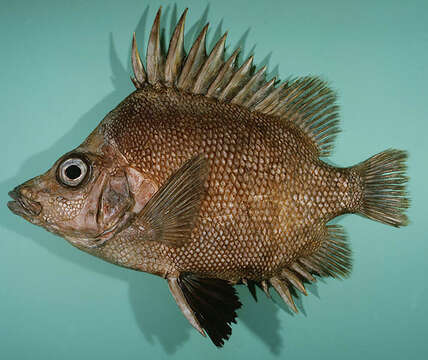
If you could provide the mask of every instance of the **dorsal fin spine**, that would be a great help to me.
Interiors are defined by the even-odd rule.
[[[267,112],[271,115],[279,116],[278,115],[281,111],[281,109],[287,104],[284,104],[284,97],[286,96],[287,90],[288,82],[284,82],[283,84],[284,86],[282,90],[278,93],[278,97],[276,100],[276,102],[271,104],[268,108],[263,111]]]
[[[244,105],[247,99],[251,96],[260,88],[260,84],[265,74],[266,68],[266,66],[264,66],[254,74],[247,83],[236,95],[231,101],[233,103]]]
[[[132,44],[132,53],[131,58],[134,75],[134,77],[133,81],[137,88],[140,88],[146,82],[147,76],[146,72],[142,63],[139,53],[136,41],[136,36],[134,31],[133,35]]]
[[[200,33],[198,37],[194,43],[186,59],[181,73],[178,82],[178,88],[185,90],[189,90],[193,83],[193,78],[195,77],[206,58],[206,54],[205,45],[206,36],[209,24],[206,24]]]
[[[162,7],[160,7],[155,18],[150,35],[149,40],[147,51],[147,69],[148,79],[149,83],[153,85],[162,81],[163,80],[162,75],[163,62],[164,58],[161,51],[160,40],[160,21],[161,11]]]
[[[215,98],[222,102],[235,104],[246,108],[250,111],[281,118],[285,127],[292,123],[299,128],[314,144],[314,155],[319,156],[328,156],[332,143],[339,130],[338,123],[338,111],[335,94],[322,79],[309,76],[291,79],[279,84],[276,78],[265,80],[265,66],[254,74],[253,57],[249,57],[239,68],[236,63],[239,49],[235,50],[228,60],[224,63],[225,44],[227,33],[222,36],[207,57],[206,50],[207,23],[202,30],[193,44],[186,58],[184,47],[184,27],[187,9],[183,13],[175,28],[171,38],[166,58],[162,52],[160,41],[160,26],[161,6],[152,27],[148,44],[145,70],[139,55],[134,34],[132,45],[132,65],[134,72],[132,79],[137,89],[143,89],[147,83],[154,85],[162,85],[195,94],[199,94],[209,98]]]
[[[251,69],[253,60],[253,56],[250,56],[234,74],[228,83],[223,90],[218,99],[224,101],[233,97],[235,93],[239,91],[239,88],[246,79]]]
[[[244,105],[245,106],[249,108],[250,110],[254,110],[254,108],[258,103],[260,101],[268,94],[269,94],[276,81],[276,76],[269,81],[264,84],[261,88],[257,90],[254,94]]]
[[[271,111],[273,107],[277,105],[276,101],[278,101],[280,96],[280,94],[283,90],[288,84],[289,83],[285,82],[281,84],[276,88],[273,91],[255,107],[255,111],[260,111],[265,113],[269,113],[269,111]]]
[[[181,17],[177,25],[171,38],[165,65],[165,82],[168,87],[174,84],[178,74],[183,61],[184,53],[184,28],[185,20],[188,9],[186,8]]]
[[[208,89],[206,96],[210,97],[218,97],[218,93],[222,88],[230,79],[232,77],[236,59],[240,51],[239,47],[234,52],[229,58],[223,65],[217,76]]]
[[[223,63],[224,51],[225,47],[225,43],[227,35],[227,31],[218,41],[212,50],[206,61],[200,70],[196,79],[192,92],[197,94],[201,94],[205,93],[211,83],[216,76]]]

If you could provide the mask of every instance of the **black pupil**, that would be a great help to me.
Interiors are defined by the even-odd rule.
[[[81,170],[79,166],[75,165],[69,165],[65,170],[65,174],[69,179],[74,180],[81,176],[82,171]]]

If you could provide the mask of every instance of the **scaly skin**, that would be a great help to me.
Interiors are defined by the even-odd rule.
[[[266,115],[253,113],[237,105],[219,103],[201,96],[179,93],[172,89],[149,86],[132,94],[108,115],[82,146],[89,149],[99,147],[90,143],[99,141],[100,137],[117,151],[117,156],[146,175],[160,187],[185,161],[198,154],[202,154],[209,160],[210,172],[206,182],[207,192],[202,204],[199,216],[190,240],[180,248],[169,247],[155,242],[142,241],[139,231],[131,226],[111,239],[101,248],[89,250],[92,254],[119,265],[167,277],[186,272],[237,282],[242,278],[258,281],[271,278],[298,258],[308,256],[317,251],[326,235],[325,224],[335,216],[348,212],[356,212],[361,204],[363,187],[360,176],[350,168],[335,168],[319,160],[316,149],[303,133],[292,124]]]

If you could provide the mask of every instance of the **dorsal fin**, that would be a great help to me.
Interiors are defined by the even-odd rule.
[[[154,21],[150,35],[148,44],[146,60],[147,64],[147,68],[148,82],[153,85],[164,81],[164,68],[165,58],[162,52],[160,41],[160,24],[161,8],[159,8]]]
[[[187,12],[187,8],[183,13],[179,21],[171,38],[167,56],[165,66],[165,83],[169,86],[174,84],[180,71],[180,70],[184,56],[184,27],[185,19]]]
[[[147,71],[141,61],[134,36],[132,50],[132,64],[135,76],[131,79],[138,90],[148,85],[163,85],[167,87],[174,87],[179,90],[202,95],[223,102],[236,104],[244,107],[253,112],[258,112],[282,119],[285,124],[292,123],[302,130],[313,143],[318,150],[318,156],[328,156],[333,145],[333,140],[339,131],[338,122],[338,109],[334,92],[328,87],[326,82],[316,77],[311,76],[298,78],[280,83],[275,78],[268,80],[265,76],[266,67],[257,70],[252,64],[253,59],[252,55],[240,66],[235,62],[240,49],[236,49],[225,63],[224,58],[226,33],[218,41],[207,58],[205,43],[208,25],[204,27],[192,46],[186,58],[183,43],[186,9],[178,22],[171,38],[167,56],[162,53],[160,41],[160,25],[161,7],[157,13],[150,35],[147,51],[146,65]]]

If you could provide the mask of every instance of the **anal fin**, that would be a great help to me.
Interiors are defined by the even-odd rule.
[[[319,250],[305,259],[299,259],[301,265],[305,265],[319,273],[322,276],[328,276],[336,278],[343,278],[349,276],[352,266],[351,251],[346,240],[346,235],[343,227],[339,225],[328,225],[326,228],[326,234]]]
[[[184,274],[177,278],[168,279],[168,283],[171,291],[178,305],[185,316],[194,327],[203,335],[207,334],[215,345],[219,347],[223,346],[225,340],[229,338],[232,332],[230,324],[236,322],[237,315],[236,310],[240,308],[241,304],[233,286],[225,280],[209,278],[204,278],[191,274]]]
[[[297,297],[298,291],[306,295],[306,291],[304,283],[312,283],[316,281],[314,275],[319,276],[344,277],[348,276],[352,268],[351,257],[351,252],[346,240],[344,229],[338,225],[328,225],[325,229],[324,237],[320,247],[317,251],[309,256],[300,258],[290,265],[282,269],[281,273],[269,279],[269,284],[272,285],[290,309],[297,313],[297,308],[292,297]]]

